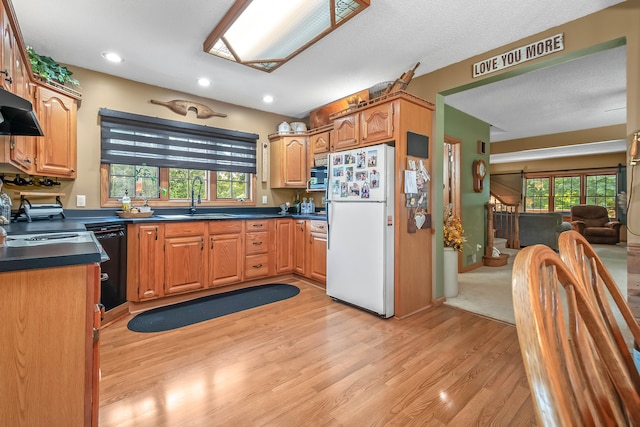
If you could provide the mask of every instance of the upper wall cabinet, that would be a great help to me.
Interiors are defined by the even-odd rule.
[[[326,166],[328,153],[333,151],[332,144],[332,139],[333,127],[332,125],[326,126],[309,131],[309,138],[307,162],[310,174],[310,169],[317,166]]]
[[[76,178],[77,160],[77,104],[74,98],[42,86],[38,85],[36,95],[36,112],[43,130],[44,137],[36,137],[36,173],[49,176],[72,178]]]
[[[0,163],[10,164],[22,172],[62,178],[76,178],[77,152],[77,109],[80,95],[63,87],[59,88],[40,82],[36,83],[30,70],[30,61],[10,3],[4,0],[0,9],[0,23],[2,34],[0,45],[0,76],[2,89],[7,90],[31,102],[45,137],[17,136],[0,136]]]
[[[371,105],[356,112],[340,116],[334,119],[334,134],[333,149],[336,151],[350,149],[361,146],[375,144],[390,141],[394,139],[394,116],[396,101],[387,101]]]
[[[25,51],[21,50],[18,36],[15,32],[10,11],[3,6],[0,10],[0,26],[2,33],[2,39],[0,45],[0,77],[2,89],[16,94],[33,103],[33,87],[29,70],[30,65]],[[9,164],[26,173],[30,174],[34,173],[34,144],[35,138],[28,136],[0,136],[0,162]]]
[[[270,184],[272,188],[306,188],[307,174],[307,147],[308,135],[282,135],[274,134],[269,136],[270,142]]]

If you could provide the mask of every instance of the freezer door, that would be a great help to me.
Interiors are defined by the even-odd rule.
[[[387,225],[386,216],[386,204],[374,202],[366,203],[334,203],[329,203],[329,229],[327,257],[327,270],[326,289],[329,296],[374,312],[388,318],[394,314],[393,295],[393,227]]]

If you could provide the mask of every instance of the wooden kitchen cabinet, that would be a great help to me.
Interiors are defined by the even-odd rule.
[[[376,144],[394,139],[394,126],[393,122],[394,112],[394,102],[388,102],[374,105],[370,108],[364,109],[360,114],[360,131],[361,145],[367,145]]]
[[[326,283],[326,264],[327,242],[327,221],[309,220],[309,243],[310,247],[308,264],[309,262],[308,276],[313,279],[322,283]]]
[[[342,116],[336,117],[333,122],[334,126],[334,130],[333,151],[338,151],[355,148],[363,146],[393,141],[396,137],[395,133],[394,116],[397,102],[394,100],[384,102],[374,103],[355,112]]]
[[[164,296],[164,224],[153,223],[149,224],[128,225],[127,274],[127,299],[134,302],[158,298]]]
[[[36,102],[35,107],[38,118],[43,129],[44,137],[36,137],[36,148],[35,169],[38,174],[55,177],[76,178],[77,172],[77,104],[75,98],[41,85],[36,86]]]
[[[243,268],[244,264],[243,259],[243,221],[224,221],[210,221],[208,225],[209,229],[209,259],[208,266],[209,272],[208,287],[215,287],[227,285],[243,281]]]
[[[312,279],[321,284],[326,284],[326,261],[327,239],[327,225],[326,221],[318,220],[309,220],[297,219],[293,221],[293,233],[294,273]]]
[[[307,135],[297,135],[285,136],[277,134],[269,135],[270,143],[270,184],[271,188],[306,188],[307,178]]]
[[[207,255],[205,243],[205,221],[191,221],[187,222],[166,223],[164,231],[165,236],[164,267],[165,271],[164,290],[165,295],[187,292],[205,288],[206,283],[207,263]]]
[[[425,100],[404,91],[399,91],[358,104],[353,108],[335,113],[330,116],[334,126],[333,145],[335,151],[360,147],[376,144],[387,143],[395,147],[395,173],[405,170],[408,160],[417,160],[414,156],[409,156],[408,132],[424,135],[432,140],[432,130],[434,105]],[[429,232],[422,230],[413,233],[406,230],[410,212],[401,203],[396,203],[394,210],[395,225],[393,242],[388,242],[394,249],[394,315],[400,319],[430,307],[433,302],[432,266],[430,262],[415,262],[415,260],[429,260],[433,259],[432,238]],[[318,269],[313,274],[319,277],[323,274],[318,267],[323,263],[319,259],[309,261],[312,269]],[[396,179],[394,189],[396,194],[401,194],[404,190],[404,180]],[[432,158],[422,158],[426,170],[432,170]],[[319,247],[325,244],[317,234],[314,244]],[[315,254],[320,256],[320,249]]]
[[[0,340],[2,347],[0,358],[0,390],[3,397],[0,401],[0,424],[8,426],[98,426],[99,350],[100,313],[98,307],[100,292],[100,268],[98,264],[87,264],[6,272],[0,273],[0,310],[4,319],[0,324]]]
[[[42,82],[35,83],[25,45],[19,30],[13,10],[9,2],[3,2],[0,15],[0,23],[2,27],[2,41],[0,45],[0,79],[2,79],[2,88],[30,101],[43,131],[44,135],[39,137],[23,136],[0,136],[0,163],[7,163],[28,174],[37,174],[50,177],[77,178],[77,103],[81,96],[75,91],[65,88],[58,88]]]
[[[294,273],[305,276],[307,271],[306,264],[306,248],[308,240],[307,235],[307,225],[306,227],[307,220],[301,219],[294,220],[293,237],[294,265]]]
[[[359,113],[355,113],[343,117],[337,118],[333,121],[334,127],[333,151],[338,151],[355,148],[360,145],[360,140]]]
[[[307,179],[311,180],[311,167],[327,166],[328,161],[327,156],[332,150],[331,142],[332,140],[333,125],[328,126],[324,126],[321,128],[313,129],[309,131],[309,138],[307,162],[308,170],[308,175]]]
[[[6,90],[26,99],[34,104],[33,87],[29,70],[30,64],[19,33],[14,31],[12,12],[2,7],[0,11],[0,22],[2,30],[2,41],[0,45],[0,78],[2,82],[2,89]],[[2,136],[0,140],[2,147],[0,151],[0,162],[9,163],[21,171],[30,174],[34,173],[35,167],[34,163],[35,153],[35,137],[27,136]]]
[[[245,261],[244,276],[245,280],[249,280],[272,275],[275,273],[274,249],[271,245],[275,245],[275,240],[273,236],[273,220],[264,219],[266,220],[249,220],[245,221]]]
[[[293,248],[294,224],[292,218],[284,218],[280,219],[275,220],[276,233],[275,231],[276,239],[275,274],[291,273],[294,268],[294,253]]]

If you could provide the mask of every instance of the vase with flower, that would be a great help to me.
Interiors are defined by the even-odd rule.
[[[462,224],[461,219],[453,214],[450,210],[446,210],[444,217],[443,232],[444,254],[444,260],[443,264],[444,270],[444,291],[445,297],[454,297],[458,295],[458,255],[461,251],[466,241]]]

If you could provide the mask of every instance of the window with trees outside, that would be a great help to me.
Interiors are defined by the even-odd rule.
[[[538,178],[526,179],[525,211],[530,212],[549,212],[549,183],[550,179],[547,177],[542,177]]]
[[[163,168],[142,166],[111,164],[107,172],[109,179],[109,199],[120,199],[125,193],[137,199],[152,201],[156,200],[175,201],[191,199],[191,190],[195,191],[195,196],[200,196],[202,201],[227,201],[236,202],[240,199],[251,200],[251,174],[228,172],[211,172],[207,171],[173,168]],[[202,185],[197,184],[193,186],[195,177],[200,177]],[[160,182],[165,180],[168,184],[163,186]],[[164,174],[168,176],[168,180],[161,178]]]
[[[528,212],[569,212],[572,206],[580,204],[586,204],[602,206],[606,207],[611,218],[616,218],[617,173],[616,169],[583,171],[569,174],[565,173],[527,174],[525,178],[525,197],[524,210]]]
[[[200,198],[203,205],[232,205],[237,204],[250,205],[255,204],[255,181],[257,135],[148,117],[102,109],[100,113],[102,130],[101,201],[102,206],[119,206],[119,200],[127,193],[135,204],[135,200],[146,200],[151,206],[176,206],[190,204],[192,195]]]

